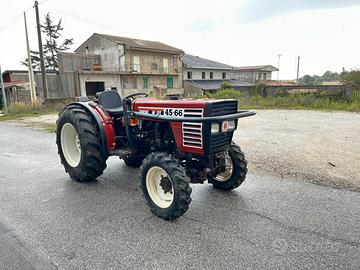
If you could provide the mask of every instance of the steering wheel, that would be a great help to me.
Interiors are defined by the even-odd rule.
[[[127,96],[123,99],[127,99],[131,101],[135,100],[137,96],[141,96],[148,97],[148,94],[143,92],[141,93],[135,93]]]

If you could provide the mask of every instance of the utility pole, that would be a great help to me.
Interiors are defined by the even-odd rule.
[[[300,56],[298,56],[297,71],[297,85],[299,85],[299,74],[300,60]]]
[[[277,81],[279,81],[279,77],[280,67],[280,59],[282,55],[283,54],[278,54],[278,68],[277,77]]]
[[[24,11],[24,18],[25,30],[26,40],[28,59],[28,68],[30,88],[31,100],[32,104],[35,104],[36,102],[36,94],[35,85],[34,74],[32,64],[30,51],[28,34],[26,17],[26,13]]]
[[[34,4],[36,15],[37,30],[38,38],[39,54],[40,60],[40,64],[42,77],[43,95],[44,99],[47,99],[48,97],[48,88],[46,74],[45,66],[44,61],[43,49],[41,33],[41,28],[39,16],[38,1],[35,1],[35,6]]]
[[[3,108],[5,112],[5,114],[8,114],[7,100],[5,92],[5,88],[4,84],[3,79],[1,68],[1,65],[0,68],[1,83],[2,93],[2,100]]]

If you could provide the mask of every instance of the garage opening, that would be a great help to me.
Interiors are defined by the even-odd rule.
[[[95,96],[97,92],[100,92],[105,91],[105,85],[103,81],[93,81],[89,82],[85,82],[86,94],[88,96]]]

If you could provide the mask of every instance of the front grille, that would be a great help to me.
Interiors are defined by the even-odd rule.
[[[232,114],[237,112],[238,102],[237,100],[226,100],[228,101],[224,101],[216,102],[212,103],[210,107],[210,115],[213,116],[218,116],[223,115]]]
[[[202,148],[203,146],[203,137],[202,133],[203,129],[203,124],[201,123],[185,122],[182,123],[183,146],[190,147],[198,148]],[[190,109],[190,108],[184,110],[184,117],[202,117],[203,115],[203,109]]]
[[[231,133],[222,133],[214,135],[211,136],[210,148],[210,152],[211,154],[220,152],[224,151],[230,146],[233,134],[233,132],[229,132]]]

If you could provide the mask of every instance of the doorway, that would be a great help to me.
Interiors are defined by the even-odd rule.
[[[86,96],[95,96],[97,92],[100,92],[105,91],[105,85],[103,81],[92,81],[90,82],[85,82]]]

